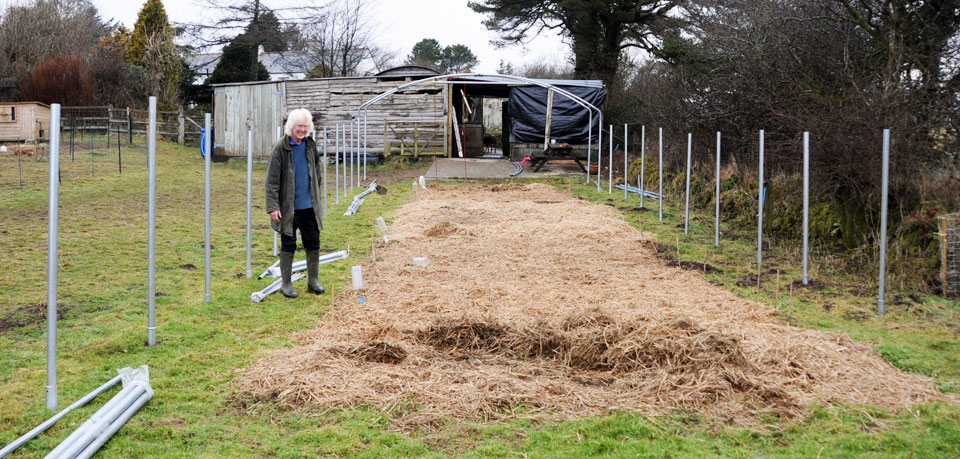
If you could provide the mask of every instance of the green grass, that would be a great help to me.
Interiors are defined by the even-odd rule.
[[[61,184],[59,298],[62,315],[58,329],[60,407],[66,406],[115,375],[116,368],[149,364],[155,396],[100,450],[101,457],[315,457],[320,455],[374,457],[665,456],[882,457],[946,457],[960,455],[960,408],[937,403],[902,412],[850,406],[816,408],[806,420],[791,423],[771,418],[764,431],[749,431],[686,412],[659,417],[619,413],[571,422],[553,423],[534,418],[500,422],[442,420],[438,425],[405,434],[389,430],[391,415],[372,408],[286,411],[267,401],[252,401],[240,394],[234,382],[237,372],[275,349],[292,347],[294,333],[315,328],[332,306],[333,295],[312,296],[300,284],[301,298],[288,300],[274,296],[254,305],[248,295],[266,283],[245,278],[245,163],[213,164],[212,245],[213,302],[204,303],[203,166],[196,149],[161,143],[158,160],[157,237],[157,347],[146,347],[146,170],[67,180]],[[670,246],[679,247],[681,260],[705,262],[723,270],[708,277],[745,297],[767,302],[780,310],[784,321],[800,326],[840,332],[869,343],[895,366],[935,377],[944,390],[957,392],[960,379],[957,306],[928,296],[901,305],[892,299],[907,292],[892,292],[887,316],[877,318],[864,275],[849,274],[818,258],[811,277],[825,285],[821,290],[791,290],[788,285],[800,277],[790,245],[776,241],[762,269],[783,269],[784,275],[757,288],[735,286],[738,279],[755,273],[755,239],[728,228],[719,249],[714,248],[711,217],[694,217],[690,235],[682,234],[683,202],[670,202],[662,224],[656,220],[656,201],[647,201],[648,211],[634,210],[639,201],[622,202],[622,194],[607,195],[573,180],[550,180],[556,186],[596,202],[623,208],[625,219]],[[0,445],[5,445],[52,415],[44,408],[47,192],[43,190],[5,191],[0,196],[0,244],[6,268],[0,272],[0,323],[17,325],[0,333]],[[386,184],[389,194],[369,196],[355,217],[343,217],[346,200],[329,212],[320,241],[325,250],[351,249],[351,258],[321,266],[321,280],[329,292],[349,287],[349,266],[368,261],[374,219],[382,214],[389,224],[396,209],[410,198],[409,179]],[[116,392],[116,388],[73,413],[17,451],[20,457],[44,456]],[[254,170],[254,277],[272,262],[272,237],[262,206],[263,164]],[[396,174],[396,164],[376,169]]]

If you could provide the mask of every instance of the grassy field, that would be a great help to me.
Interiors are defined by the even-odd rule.
[[[291,346],[291,334],[313,328],[332,307],[333,295],[309,296],[300,282],[301,298],[288,300],[274,296],[254,305],[248,297],[266,283],[245,277],[245,163],[213,164],[213,302],[204,303],[203,164],[195,149],[161,143],[158,158],[157,233],[157,347],[146,347],[147,184],[145,170],[70,180],[61,184],[59,298],[59,400],[62,408],[114,376],[118,367],[149,365],[155,396],[101,450],[102,457],[401,456],[736,456],[793,457],[797,456],[954,457],[960,455],[960,407],[940,404],[924,405],[894,413],[868,406],[819,407],[800,423],[767,418],[764,431],[749,431],[682,411],[663,418],[621,413],[564,423],[549,423],[534,418],[503,422],[447,420],[428,429],[405,433],[389,431],[391,414],[368,408],[286,411],[268,402],[255,402],[236,392],[235,373],[275,349]],[[786,323],[843,333],[870,344],[896,367],[934,377],[944,392],[960,392],[960,306],[913,292],[890,291],[887,316],[876,317],[876,280],[871,273],[850,273],[828,255],[815,257],[811,265],[812,289],[795,286],[800,277],[798,243],[773,240],[760,269],[755,266],[755,235],[727,227],[719,249],[713,246],[712,211],[693,218],[690,235],[683,235],[682,202],[668,202],[663,223],[657,221],[656,202],[623,201],[622,194],[599,193],[577,180],[556,179],[549,183],[596,202],[620,208],[627,222],[655,234],[664,258],[715,266],[706,276],[742,296],[775,305]],[[44,404],[47,192],[6,190],[0,196],[0,246],[5,264],[0,281],[0,445],[5,445],[51,416]],[[397,178],[385,196],[370,196],[355,217],[342,217],[348,202],[332,205],[321,237],[324,250],[351,249],[351,258],[321,266],[321,281],[329,293],[349,287],[349,267],[369,260],[374,218],[383,214],[389,224],[396,209],[410,198],[409,179],[400,180],[393,165],[377,171]],[[17,457],[44,456],[116,392],[116,388],[68,416],[17,451]],[[272,262],[272,235],[262,208],[263,165],[254,166],[254,277]]]

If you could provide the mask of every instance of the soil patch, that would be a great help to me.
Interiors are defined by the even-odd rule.
[[[36,324],[45,321],[47,317],[47,303],[36,303],[22,306],[11,311],[0,318],[0,333],[13,329]],[[58,303],[57,312],[58,321],[63,318],[69,309]]]
[[[237,380],[246,400],[275,400],[280,406],[327,408],[374,406],[389,412],[395,429],[432,425],[440,418],[503,419],[516,416],[517,410],[557,421],[624,411],[658,415],[683,410],[759,428],[764,414],[800,419],[813,404],[849,403],[901,408],[920,402],[955,399],[938,391],[933,379],[899,371],[866,346],[841,335],[792,327],[778,320],[772,307],[739,298],[705,279],[702,272],[717,268],[685,261],[687,269],[665,269],[657,253],[675,253],[675,248],[637,242],[652,239],[633,228],[610,206],[592,204],[542,184],[487,186],[435,186],[416,195],[395,217],[388,246],[378,250],[376,263],[365,265],[364,304],[356,291],[338,292],[340,308],[325,316],[317,329],[298,335],[296,348],[277,351],[241,372]],[[430,258],[428,266],[413,266],[409,260],[422,255]]]

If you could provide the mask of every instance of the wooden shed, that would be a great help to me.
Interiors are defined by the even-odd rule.
[[[563,97],[551,105],[549,95],[555,89],[589,98],[599,109],[606,95],[602,82],[587,80],[533,80],[501,75],[440,75],[432,69],[416,66],[401,66],[372,76],[238,83],[214,85],[214,158],[246,157],[248,128],[254,132],[254,160],[266,160],[281,131],[285,116],[293,109],[306,108],[313,114],[319,144],[325,128],[330,152],[339,143],[341,151],[404,156],[449,156],[486,157],[487,143],[501,144],[504,156],[521,158],[528,150],[541,152],[546,148],[544,139],[549,131],[550,139],[586,148],[590,111]],[[488,105],[500,115],[502,131],[490,123],[482,102],[489,98],[501,102]],[[365,130],[364,144],[354,145],[350,142],[358,137],[358,110],[362,107],[359,128]],[[599,116],[593,116],[593,141],[600,132]],[[500,133],[500,141],[484,132],[487,128]],[[514,101],[527,101],[523,108],[513,107]],[[490,156],[499,156],[495,145]],[[554,112],[552,126],[547,112]]]
[[[416,66],[402,66],[374,76],[331,78],[226,84],[214,85],[214,157],[245,157],[247,149],[247,129],[254,131],[254,160],[266,160],[283,126],[285,115],[295,108],[307,108],[313,115],[319,141],[325,127],[332,145],[338,125],[356,128],[357,107],[371,98],[408,81],[416,80],[438,74],[433,70]],[[418,87],[392,95],[369,112],[365,121],[369,140],[364,151],[372,154],[435,155],[446,154],[446,128],[447,86]]]
[[[7,142],[23,141],[28,142],[39,141],[47,139],[50,119],[50,106],[39,102],[0,102],[0,141]]]

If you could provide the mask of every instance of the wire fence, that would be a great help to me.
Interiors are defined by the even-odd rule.
[[[940,232],[941,262],[941,270],[940,275],[943,288],[943,296],[946,298],[960,298],[960,213],[954,213],[945,215],[939,217]]]
[[[147,169],[146,149],[149,115],[147,110],[105,107],[63,107],[61,111],[60,146],[60,182],[78,179],[93,178]],[[38,131],[44,134],[34,141],[0,141],[0,167],[0,193],[44,189],[48,187],[49,136],[47,120],[39,121]],[[157,112],[157,140],[200,146],[201,126],[190,116],[181,112]]]

